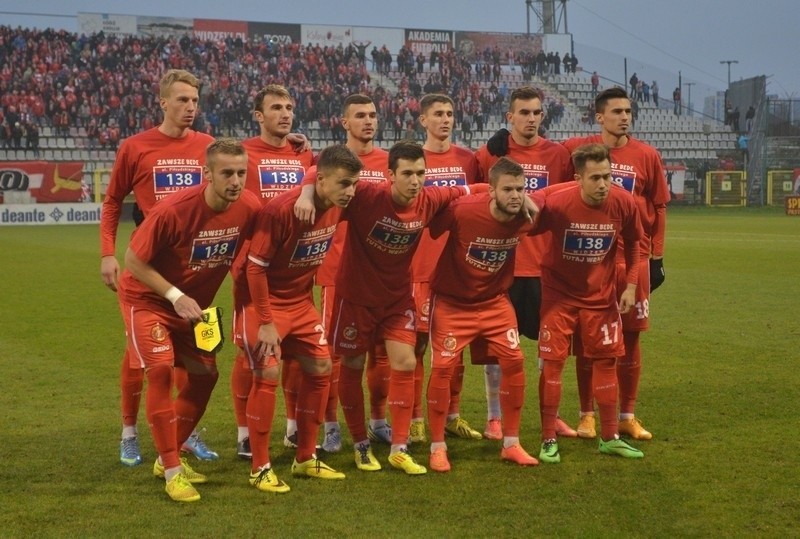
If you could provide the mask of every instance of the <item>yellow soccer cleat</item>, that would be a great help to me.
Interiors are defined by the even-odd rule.
[[[200,500],[201,496],[183,473],[179,473],[170,480],[166,482],[165,490],[172,500],[180,502],[192,502]]]
[[[446,433],[460,438],[478,440],[483,438],[483,435],[479,432],[471,427],[468,422],[459,416],[457,416],[447,423],[445,427]]]
[[[281,493],[286,493],[290,491],[290,487],[285,483],[277,478],[277,477],[273,470],[269,467],[264,467],[257,471],[250,474],[249,479],[249,483],[254,486],[259,490],[264,492]]]
[[[427,473],[427,468],[416,463],[412,456],[408,453],[407,449],[401,449],[401,450],[390,455],[388,460],[393,467],[401,470],[410,475],[421,475]]]
[[[191,484],[202,484],[208,482],[208,477],[195,471],[189,466],[186,456],[180,459],[183,470],[182,474]],[[165,478],[165,470],[162,464],[161,464],[156,460],[153,467],[153,473],[154,477]]]
[[[327,465],[316,457],[312,458],[299,464],[295,458],[291,468],[292,475],[298,477],[308,477],[332,480],[341,480],[346,478],[345,474],[337,471]]]

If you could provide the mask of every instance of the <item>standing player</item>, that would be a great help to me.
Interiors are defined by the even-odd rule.
[[[379,128],[376,108],[371,98],[362,94],[352,94],[346,98],[343,104],[341,124],[346,133],[346,146],[356,154],[363,165],[359,175],[361,185],[368,183],[381,184],[389,180],[388,161],[388,152],[375,146],[373,140]],[[386,401],[390,372],[385,350],[382,344],[377,344],[369,354],[367,364],[367,382],[370,395],[370,417],[367,436],[372,440],[391,444],[391,429],[386,420]],[[337,416],[340,387],[357,399],[353,407],[364,410],[363,393],[361,389],[363,374],[361,370],[349,369],[341,370],[341,358],[332,349],[331,356],[333,361],[330,393],[325,415],[323,449],[327,452],[337,452],[341,450],[341,431]],[[333,238],[333,244],[317,272],[316,283],[321,286],[322,311],[325,327],[329,327],[335,289],[336,274],[341,262],[341,257],[347,229],[347,221],[340,224]]]
[[[644,232],[640,244],[642,255],[640,260],[636,300],[631,310],[622,316],[625,351],[617,360],[620,396],[619,432],[637,440],[650,440],[652,436],[634,415],[641,369],[640,333],[649,328],[649,293],[662,284],[665,276],[663,266],[664,243],[666,224],[666,205],[670,197],[660,156],[655,148],[628,135],[631,124],[631,102],[623,88],[610,88],[601,92],[595,99],[596,119],[602,133],[590,137],[569,139],[563,144],[570,150],[587,143],[601,143],[609,147],[614,182],[632,194],[637,204]],[[591,366],[577,347],[576,354],[581,417],[578,433],[581,437],[594,438],[596,434],[591,389]],[[621,254],[618,254],[618,279],[622,279],[623,272]]]
[[[506,118],[511,127],[505,155],[522,166],[525,176],[525,189],[528,196],[547,186],[573,180],[573,170],[569,152],[561,145],[545,139],[539,135],[539,127],[544,117],[543,96],[539,90],[529,86],[524,86],[514,90],[511,94]],[[513,284],[508,292],[515,311],[520,335],[536,340],[539,333],[539,314],[541,299],[540,262],[546,241],[543,235],[522,237],[515,260]],[[501,414],[498,391],[500,386],[500,365],[487,363],[485,370],[488,407],[488,419],[484,434],[487,439],[502,439]],[[487,144],[475,152],[483,177],[487,178],[491,167],[497,162],[498,157],[492,154]],[[559,418],[557,422],[557,432],[559,436],[575,437],[577,433]],[[479,357],[484,355],[484,341],[479,341],[472,346],[472,354]],[[490,362],[494,362],[493,358],[485,358]]]
[[[260,127],[260,135],[242,141],[248,155],[248,168],[246,189],[251,191],[266,205],[271,199],[301,184],[306,170],[313,165],[314,159],[312,151],[308,149],[297,151],[289,139],[294,116],[294,102],[286,87],[272,84],[261,89],[254,98],[254,116]],[[231,374],[231,389],[237,426],[237,454],[242,458],[250,458],[250,443],[246,417],[246,410],[253,379],[250,364],[244,350],[239,347]],[[302,372],[296,362],[290,361],[287,355],[283,364],[283,384],[287,418],[287,434],[285,440],[294,446],[296,423],[294,414],[296,406],[296,389],[302,378]],[[237,288],[234,293],[235,303],[235,322],[242,307],[239,302],[239,294],[247,294],[246,289],[242,292]],[[246,281],[242,278],[236,282],[246,288]],[[234,323],[234,334],[239,333]]]
[[[454,119],[454,105],[451,98],[442,94],[426,94],[420,101],[420,123],[426,131],[426,140],[423,146],[425,157],[425,186],[461,186],[475,183],[478,178],[478,164],[472,152],[451,142]],[[422,407],[422,395],[424,380],[424,357],[428,339],[431,276],[447,240],[445,236],[433,241],[427,228],[422,234],[419,246],[413,258],[411,266],[414,298],[416,309],[417,341],[415,352],[417,361],[415,373],[415,398],[410,431],[410,442],[422,442],[426,441]],[[455,361],[447,422],[445,429],[451,435],[468,439],[482,439],[481,433],[472,428],[459,414],[460,397],[463,384],[464,366],[461,356]]]
[[[168,70],[160,80],[160,106],[164,113],[164,120],[159,126],[130,137],[123,142],[117,154],[103,206],[100,228],[101,242],[101,276],[105,285],[116,292],[121,268],[115,256],[116,234],[125,197],[133,191],[139,211],[134,213],[137,227],[148,214],[156,201],[184,188],[200,185],[207,146],[215,139],[190,128],[197,114],[200,83],[196,77],[184,70]],[[126,466],[135,466],[142,462],[136,427],[138,412],[143,388],[144,366],[126,347],[121,369],[121,406],[123,425],[120,446],[120,461]],[[219,455],[208,449],[197,433],[192,433],[184,449],[193,452],[198,459],[213,460]],[[176,386],[182,387],[187,377],[183,369],[175,370]]]
[[[243,305],[239,318],[241,346],[245,352],[254,376],[247,407],[247,416],[252,452],[252,470],[249,481],[261,491],[288,492],[289,487],[275,476],[269,461],[269,440],[275,405],[275,392],[282,352],[289,352],[302,369],[297,399],[297,452],[292,468],[292,475],[331,479],[344,479],[344,474],[337,472],[319,460],[314,453],[317,435],[330,384],[331,360],[320,317],[314,307],[312,292],[314,273],[329,249],[341,212],[354,195],[362,162],[345,146],[337,145],[322,150],[315,173],[314,200],[317,216],[315,224],[303,224],[294,217],[293,208],[301,190],[297,188],[280,195],[263,208],[257,217],[253,240],[249,251],[246,277],[247,284],[239,298]],[[249,290],[252,300],[244,294]]]
[[[388,402],[393,420],[392,439],[389,462],[392,466],[412,475],[424,474],[428,470],[416,462],[408,452],[407,445],[413,405],[415,359],[414,348],[416,342],[415,315],[410,276],[410,264],[422,230],[432,218],[452,200],[470,191],[467,187],[431,187],[423,189],[425,169],[424,152],[418,144],[408,142],[394,144],[389,153],[389,168],[391,185],[362,184],[345,212],[348,228],[341,264],[336,279],[336,293],[328,336],[334,351],[342,356],[343,368],[363,372],[366,352],[379,340],[385,343],[391,368]],[[377,472],[381,467],[373,454],[365,427],[362,390],[360,384],[351,391],[340,391],[342,406],[355,447],[355,459],[358,469]]]
[[[540,373],[539,394],[542,429],[542,444],[538,460],[550,463],[561,462],[556,435],[556,422],[561,393],[561,376],[572,338],[581,341],[585,356],[592,365],[592,386],[600,408],[601,426],[600,452],[641,459],[643,453],[619,439],[616,409],[618,396],[615,358],[623,353],[621,313],[626,313],[634,307],[639,269],[639,242],[643,234],[634,197],[614,185],[608,149],[599,143],[579,147],[573,154],[576,183],[550,187],[533,195],[540,210],[537,230],[548,233],[550,243],[541,260],[542,303],[539,342]],[[625,280],[623,288],[618,289],[616,256],[619,241],[624,242]]]
[[[430,468],[444,473],[451,470],[445,440],[445,426],[450,397],[450,380],[464,348],[477,337],[483,338],[496,356],[502,369],[500,399],[504,414],[502,459],[522,465],[537,465],[538,461],[527,453],[519,444],[519,425],[525,390],[524,357],[521,350],[515,314],[507,292],[513,281],[515,251],[522,236],[532,229],[531,223],[522,216],[526,179],[521,166],[507,158],[501,158],[489,171],[489,193],[464,197],[454,202],[431,222],[430,231],[434,238],[449,233],[446,245],[437,264],[432,283],[430,334],[431,346],[431,371],[427,394],[432,443],[431,447]]]
[[[179,460],[179,449],[192,432],[204,412],[218,376],[215,353],[197,348],[191,323],[201,320],[250,232],[259,204],[251,193],[243,193],[247,166],[247,156],[241,144],[230,139],[221,139],[208,146],[204,169],[205,183],[185,190],[154,207],[132,238],[125,257],[126,269],[121,277],[119,298],[131,354],[144,365],[148,384],[146,410],[154,441],[159,454],[153,468],[154,475],[166,478],[166,493],[175,501],[189,502],[201,499],[192,483],[205,483],[208,479],[190,468],[185,458]],[[173,381],[173,365],[182,365],[187,372],[187,380],[173,403],[171,396]]]

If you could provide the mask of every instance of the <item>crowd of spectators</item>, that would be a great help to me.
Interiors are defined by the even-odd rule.
[[[195,128],[216,135],[253,135],[259,130],[252,116],[252,100],[258,90],[268,84],[284,84],[295,99],[295,129],[302,130],[312,121],[318,122],[323,136],[343,141],[345,137],[339,119],[343,99],[355,91],[371,95],[379,111],[383,129],[377,137],[422,136],[419,130],[419,99],[424,93],[443,92],[455,100],[456,128],[469,124],[470,130],[482,131],[491,117],[502,116],[510,89],[501,80],[501,63],[519,64],[526,80],[533,74],[558,73],[560,63],[555,54],[530,54],[489,48],[468,58],[451,50],[433,51],[427,58],[404,47],[394,56],[385,46],[366,52],[370,44],[361,42],[339,47],[276,43],[269,40],[230,38],[213,41],[186,36],[178,37],[119,36],[101,33],[86,35],[55,29],[37,30],[0,26],[0,145],[8,148],[37,147],[40,128],[48,125],[57,136],[69,137],[70,127],[85,130],[90,148],[116,149],[120,140],[159,123],[158,81],[165,70],[178,67],[194,73],[202,80],[200,112]],[[550,98],[551,120],[556,122],[564,105]],[[373,82],[367,63],[370,59],[381,80]],[[578,59],[564,60],[565,70],[574,69]]]

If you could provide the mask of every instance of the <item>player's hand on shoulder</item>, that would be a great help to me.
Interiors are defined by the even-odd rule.
[[[299,154],[312,149],[310,141],[304,134],[300,133],[290,133],[287,137],[287,139],[292,146],[295,152]]]
[[[486,146],[490,154],[496,157],[502,157],[508,154],[510,133],[506,128],[501,128],[493,135],[488,140]]]
[[[101,277],[104,284],[112,290],[116,292],[120,273],[120,266],[115,256],[103,256],[101,259]]]
[[[315,220],[315,211],[316,209],[313,200],[309,200],[302,196],[299,196],[294,206],[294,216],[303,223],[309,224],[313,224]]]
[[[531,198],[527,194],[523,198],[523,202],[522,213],[531,224],[539,213],[539,208]]]

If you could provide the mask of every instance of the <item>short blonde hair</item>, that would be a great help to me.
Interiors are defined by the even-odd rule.
[[[172,85],[173,85],[177,82],[185,83],[199,90],[200,88],[200,83],[199,79],[189,72],[185,70],[175,69],[169,69],[162,77],[160,81],[160,97],[165,99],[169,97]]]

